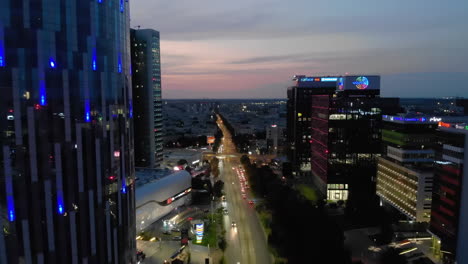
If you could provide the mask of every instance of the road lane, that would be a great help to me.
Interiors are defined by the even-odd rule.
[[[226,204],[229,214],[225,218],[227,226],[226,238],[229,244],[226,253],[226,257],[229,263],[253,264],[255,263],[268,264],[273,262],[271,254],[269,252],[267,242],[259,220],[254,208],[247,202],[252,198],[249,191],[245,189],[247,198],[243,200],[241,189],[241,185],[239,176],[241,169],[239,169],[240,165],[240,155],[237,153],[230,134],[218,117],[217,123],[223,133],[222,145],[218,157],[223,166],[219,166],[222,179],[225,182]],[[237,226],[235,229],[231,227],[232,220],[236,222]]]

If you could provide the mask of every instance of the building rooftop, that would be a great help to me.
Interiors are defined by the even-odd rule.
[[[136,168],[136,179],[135,184],[137,188],[142,186],[156,181],[170,175],[175,172],[171,171],[173,170],[166,169],[162,169],[142,168]]]

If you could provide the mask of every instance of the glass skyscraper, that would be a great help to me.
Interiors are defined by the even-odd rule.
[[[159,167],[163,159],[163,123],[162,108],[161,85],[160,48],[160,37],[159,32],[152,29],[139,29],[137,30],[131,29],[131,59],[132,63],[134,104],[135,122],[135,165],[138,167],[145,167],[154,168]]]
[[[130,58],[129,0],[0,0],[0,7],[0,189],[0,263],[134,263],[135,249],[134,180],[132,101]]]

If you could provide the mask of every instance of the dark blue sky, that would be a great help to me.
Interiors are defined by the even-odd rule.
[[[284,97],[292,75],[297,74],[318,75],[322,74],[369,73],[382,75],[382,95],[387,96],[414,97],[468,96],[468,86],[466,82],[468,75],[468,0],[396,0],[390,1],[352,0],[238,0],[234,1],[212,0],[135,0],[131,2],[132,25],[159,30],[161,34],[163,97],[168,98],[215,98]]]

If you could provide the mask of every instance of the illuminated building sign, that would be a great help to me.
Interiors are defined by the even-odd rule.
[[[159,202],[160,205],[164,206],[168,205],[184,196],[191,192],[192,189],[190,188],[187,189],[179,193],[174,196],[169,198],[163,202]]]
[[[442,127],[450,128],[452,126],[448,123],[440,122],[437,124]]]
[[[398,116],[392,116],[384,115],[382,116],[383,120],[392,121],[411,122],[417,122],[432,123],[436,123],[440,121],[442,119],[440,118],[434,117],[428,118],[430,117],[418,117],[410,118]]]
[[[342,90],[340,91],[347,90],[379,90],[380,88],[380,76],[345,76],[343,77],[338,79],[337,84],[337,90]]]
[[[353,82],[357,89],[361,90],[366,89],[369,85],[369,80],[365,77],[361,76],[356,78],[356,81]]]
[[[304,82],[335,82],[339,79],[336,77],[303,77],[305,78],[300,78],[299,81]]]

